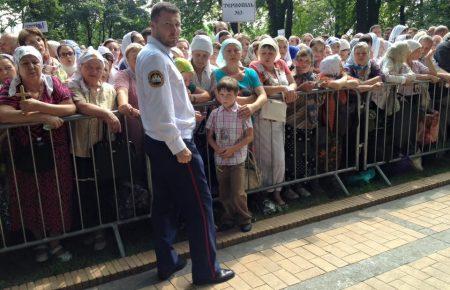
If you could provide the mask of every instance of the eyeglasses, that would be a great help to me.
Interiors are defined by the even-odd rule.
[[[60,57],[66,58],[64,57],[70,57],[74,56],[74,52],[68,52],[66,53],[62,53],[61,52]]]

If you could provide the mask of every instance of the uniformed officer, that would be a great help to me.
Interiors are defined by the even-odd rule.
[[[161,2],[154,5],[151,12],[151,34],[147,44],[138,55],[136,67],[137,92],[141,116],[146,135],[144,141],[144,148],[150,159],[152,166],[152,177],[154,193],[152,220],[153,226],[159,279],[165,280],[187,264],[180,258],[172,246],[175,239],[179,212],[186,221],[192,264],[193,283],[199,285],[224,282],[234,277],[234,271],[221,269],[216,259],[216,237],[212,209],[212,200],[205,176],[202,160],[192,139],[195,122],[195,114],[181,75],[173,63],[170,48],[175,46],[179,38],[181,30],[181,21],[179,9],[173,3]]]

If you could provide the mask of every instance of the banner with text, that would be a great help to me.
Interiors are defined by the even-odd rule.
[[[48,32],[48,28],[47,23],[46,21],[40,21],[36,22],[28,22],[23,24],[23,28],[30,28],[34,27],[38,28],[41,32]]]

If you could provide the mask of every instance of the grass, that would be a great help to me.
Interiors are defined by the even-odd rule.
[[[86,246],[82,243],[83,237],[70,238],[64,241],[64,247],[73,254],[73,258],[70,262],[64,263],[58,262],[55,258],[45,263],[39,264],[34,261],[34,253],[32,249],[27,249],[19,250],[4,254],[0,254],[0,289],[11,286],[16,285],[54,275],[56,275],[83,268],[120,257],[114,236],[111,230],[107,230],[107,246],[105,250],[99,252],[95,252],[92,246]],[[399,184],[445,172],[450,170],[450,156],[441,156],[437,158],[430,157],[425,157],[423,162],[425,170],[421,172],[414,171],[407,166],[404,161],[394,164],[382,167],[383,170],[390,179],[393,185]],[[151,226],[149,220],[145,220],[122,226],[120,230],[126,253],[129,255],[152,249],[151,232]],[[376,177],[369,183],[362,183],[348,184],[344,175],[342,178],[352,196],[388,187],[378,174]],[[314,195],[308,198],[303,199],[299,202],[290,203],[288,212],[294,211],[324,203],[331,200],[326,196]],[[266,217],[256,214],[256,219],[260,220]],[[185,238],[183,232],[179,238],[181,240]]]

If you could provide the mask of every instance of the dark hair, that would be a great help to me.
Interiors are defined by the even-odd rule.
[[[218,35],[218,39],[219,39],[224,36],[226,35],[230,35],[231,37],[231,33],[229,31],[223,30],[225,31],[221,31]]]
[[[101,55],[109,62],[112,63],[114,62],[114,56],[110,53],[106,53],[104,54]]]
[[[313,39],[310,43],[310,48],[312,48],[317,45],[321,45],[325,47],[325,43],[324,39],[320,37],[317,37]]]
[[[197,30],[194,32],[194,34],[195,36],[200,35],[208,35],[207,32],[201,29]]]
[[[162,12],[167,12],[173,14],[180,14],[180,11],[176,5],[172,3],[166,2],[159,2],[152,7],[151,12],[151,17],[150,15],[151,21],[156,21]]]
[[[360,39],[359,37],[359,42],[365,42],[370,45],[372,45],[372,38],[370,34],[364,34]]]
[[[106,46],[110,43],[114,42],[118,44],[118,41],[114,39],[110,38],[106,40],[105,40],[103,44],[103,46]]]
[[[376,25],[371,26],[369,30],[369,32],[371,32],[376,28],[380,28],[382,27],[378,24],[374,24]]]
[[[34,35],[40,37],[44,42],[47,50],[47,40],[43,34],[39,29],[35,27],[30,27],[32,28],[26,28],[21,30],[18,37],[18,42],[20,46],[25,46],[26,44],[26,40],[30,35]]]
[[[58,46],[57,49],[57,55],[59,58],[61,49],[63,46],[66,46],[70,48],[71,48],[74,53],[75,54],[76,54],[75,49],[71,46],[67,44],[62,44]]]
[[[213,48],[216,49],[220,50],[221,48],[221,44],[218,42],[214,42],[213,44]]]
[[[217,90],[218,92],[222,90],[231,91],[232,91],[236,94],[238,93],[239,89],[238,81],[236,79],[226,76],[225,75],[219,82],[217,86]]]
[[[141,34],[146,41],[147,37],[151,35],[151,29],[152,28],[149,27],[145,28],[145,29],[141,31]]]
[[[140,33],[135,31],[134,30],[131,34],[131,37],[130,38],[132,43],[134,43],[137,36],[141,34]]]

